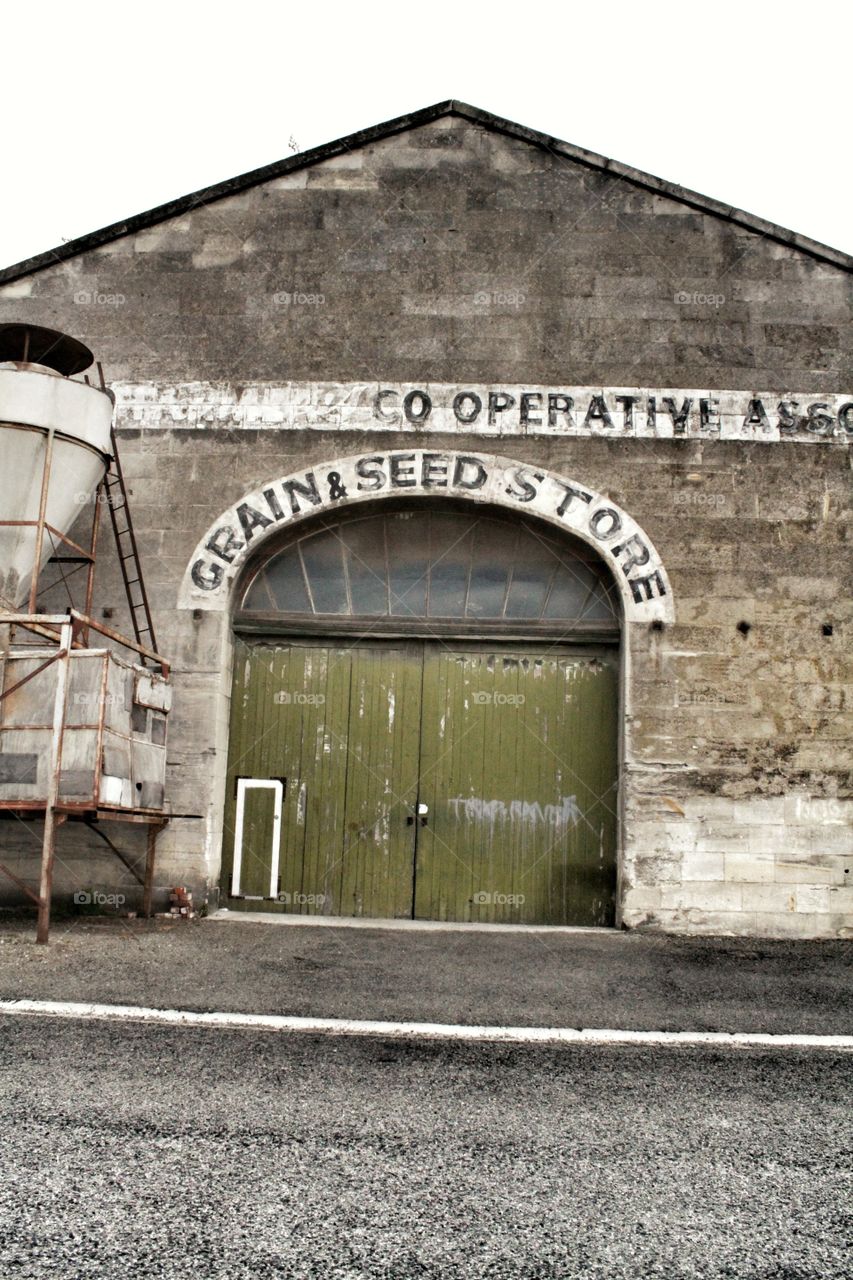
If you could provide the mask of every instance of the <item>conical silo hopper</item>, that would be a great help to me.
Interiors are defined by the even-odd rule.
[[[93,355],[83,344],[56,331],[26,324],[0,324],[0,607],[18,609],[27,603],[32,583],[59,545],[59,535],[67,534],[84,505],[90,501],[107,468],[111,449],[112,399],[106,392],[72,377],[92,365]]]

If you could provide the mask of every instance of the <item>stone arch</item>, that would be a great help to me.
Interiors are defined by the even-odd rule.
[[[187,567],[180,589],[178,607],[224,612],[230,608],[231,588],[246,564],[265,540],[315,515],[361,503],[404,499],[409,496],[459,500],[505,508],[564,530],[589,544],[611,569],[620,592],[625,622],[674,622],[673,596],[665,567],[650,538],[626,511],[580,482],[531,464],[490,454],[414,449],[378,451],[338,458],[268,482],[245,495],[217,519],[200,539]]]

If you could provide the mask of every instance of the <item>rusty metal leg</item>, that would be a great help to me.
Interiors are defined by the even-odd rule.
[[[64,820],[64,815],[57,814],[56,807],[59,800],[59,785],[69,677],[69,669],[72,640],[72,625],[70,620],[62,625],[61,630],[53,720],[50,764],[45,813],[45,825],[42,851],[37,932],[36,942],[44,945],[48,942],[56,829]]]
[[[148,826],[147,839],[147,851],[143,890],[143,914],[146,918],[150,918],[152,911],[153,881],[155,864],[156,842],[158,836],[166,824],[162,823],[153,823]]]
[[[52,896],[52,884],[56,831],[65,822],[65,814],[55,814],[55,810],[50,809],[46,811],[39,895],[36,942],[40,944],[47,944],[49,940],[50,917]]]

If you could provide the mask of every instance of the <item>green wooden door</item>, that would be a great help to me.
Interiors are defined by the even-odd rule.
[[[613,650],[542,654],[512,647],[449,649],[420,641],[349,645],[315,642],[247,643],[237,640],[224,842],[224,893],[231,908],[349,916],[607,925],[614,913],[617,777],[616,714],[618,681]]]
[[[463,651],[428,650],[424,673],[419,800],[427,805],[426,825],[418,827],[415,917],[427,919],[594,925],[610,925],[614,919],[617,815],[616,663],[610,652],[553,656],[507,649]]]
[[[374,648],[311,643],[247,644],[238,639],[236,645],[223,851],[223,892],[231,909],[378,917],[411,917],[415,825],[411,820],[417,789],[421,678],[421,647],[394,643]],[[276,799],[280,800],[280,819],[276,821]]]
[[[416,834],[413,815],[417,797],[421,684],[421,646],[401,644],[396,647],[374,648],[360,647],[351,650],[351,679],[344,831],[340,859],[339,914],[370,917],[411,918],[413,864]]]

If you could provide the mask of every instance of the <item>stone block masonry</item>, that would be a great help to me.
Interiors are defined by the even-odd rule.
[[[259,176],[34,268],[0,275],[0,322],[28,320],[76,334],[94,349],[115,391],[122,456],[161,649],[175,661],[167,789],[174,809],[203,817],[174,823],[161,839],[159,885],[185,885],[197,903],[216,895],[223,841],[223,798],[231,677],[230,587],[278,518],[267,491],[290,520],[283,480],[313,475],[323,502],[307,501],[300,518],[332,509],[331,472],[349,489],[358,459],[382,458],[420,499],[464,457],[499,460],[503,502],[531,518],[552,495],[547,477],[561,477],[583,492],[565,528],[593,545],[590,517],[602,507],[615,511],[667,591],[633,602],[618,538],[599,540],[623,590],[619,921],[632,929],[802,937],[850,936],[853,868],[850,687],[851,439],[853,432],[853,261],[732,210],[456,107]],[[127,882],[82,832],[57,874],[57,893]],[[118,567],[104,558],[97,600],[124,627]],[[26,878],[32,870],[28,842],[4,830],[3,861]],[[223,570],[213,593],[191,580],[196,562],[206,582]]]

